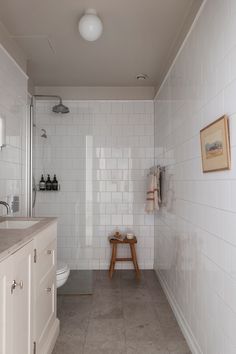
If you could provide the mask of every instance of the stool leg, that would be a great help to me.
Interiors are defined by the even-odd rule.
[[[136,273],[137,277],[140,277],[140,272],[137,260],[135,246],[134,244],[130,244],[130,248],[132,257],[132,259]]]
[[[112,266],[112,262],[114,249],[114,245],[112,245],[112,253],[110,262],[109,273],[110,273]]]
[[[112,253],[111,261],[110,266],[109,272],[110,276],[111,279],[114,271],[116,259],[117,249],[117,245],[115,244],[113,244]]]

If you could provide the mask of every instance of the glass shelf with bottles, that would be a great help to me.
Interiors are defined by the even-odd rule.
[[[60,186],[57,180],[57,178],[55,174],[52,180],[51,179],[49,173],[46,180],[43,175],[42,173],[38,186],[37,184],[37,191],[47,192],[60,191]]]

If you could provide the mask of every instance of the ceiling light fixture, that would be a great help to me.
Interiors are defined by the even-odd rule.
[[[149,78],[147,74],[140,73],[142,74],[138,74],[136,77],[137,80],[142,80],[140,81],[144,80],[147,80]]]
[[[84,15],[80,18],[78,25],[79,32],[80,34],[85,40],[90,41],[96,41],[101,35],[103,31],[103,25],[101,20],[97,15],[97,14],[96,10],[92,9],[87,9],[89,10],[86,10]]]

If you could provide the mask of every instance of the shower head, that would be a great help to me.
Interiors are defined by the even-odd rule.
[[[40,137],[47,139],[47,131],[46,130],[42,128],[41,131]],[[33,127],[37,129],[38,130],[40,129],[35,125],[37,124],[33,123]]]
[[[60,101],[59,104],[58,104],[54,106],[53,105],[52,111],[55,113],[60,113],[62,114],[69,113],[69,108],[62,103],[62,99],[60,97]]]
[[[47,139],[47,133],[45,129],[41,129],[41,133],[42,131],[41,137]]]
[[[42,98],[46,97],[51,98],[57,98],[59,100],[59,104],[53,106],[52,111],[55,113],[61,113],[63,114],[68,113],[70,112],[68,107],[64,105],[63,105],[61,96],[55,95],[48,95],[34,94],[32,98],[32,103],[33,101],[33,97],[38,98],[36,97]],[[32,104],[33,106],[33,103]]]

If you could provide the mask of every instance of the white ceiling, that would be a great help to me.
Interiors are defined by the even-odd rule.
[[[137,85],[158,86],[169,65],[203,0],[0,0],[0,20],[24,50],[29,60],[28,71],[35,85],[40,86],[133,86]],[[104,31],[102,37],[94,43],[84,41],[78,33],[77,26],[78,20],[85,10],[92,7],[96,9],[104,24]],[[137,81],[135,76],[139,73],[146,73],[150,79],[144,82]]]

